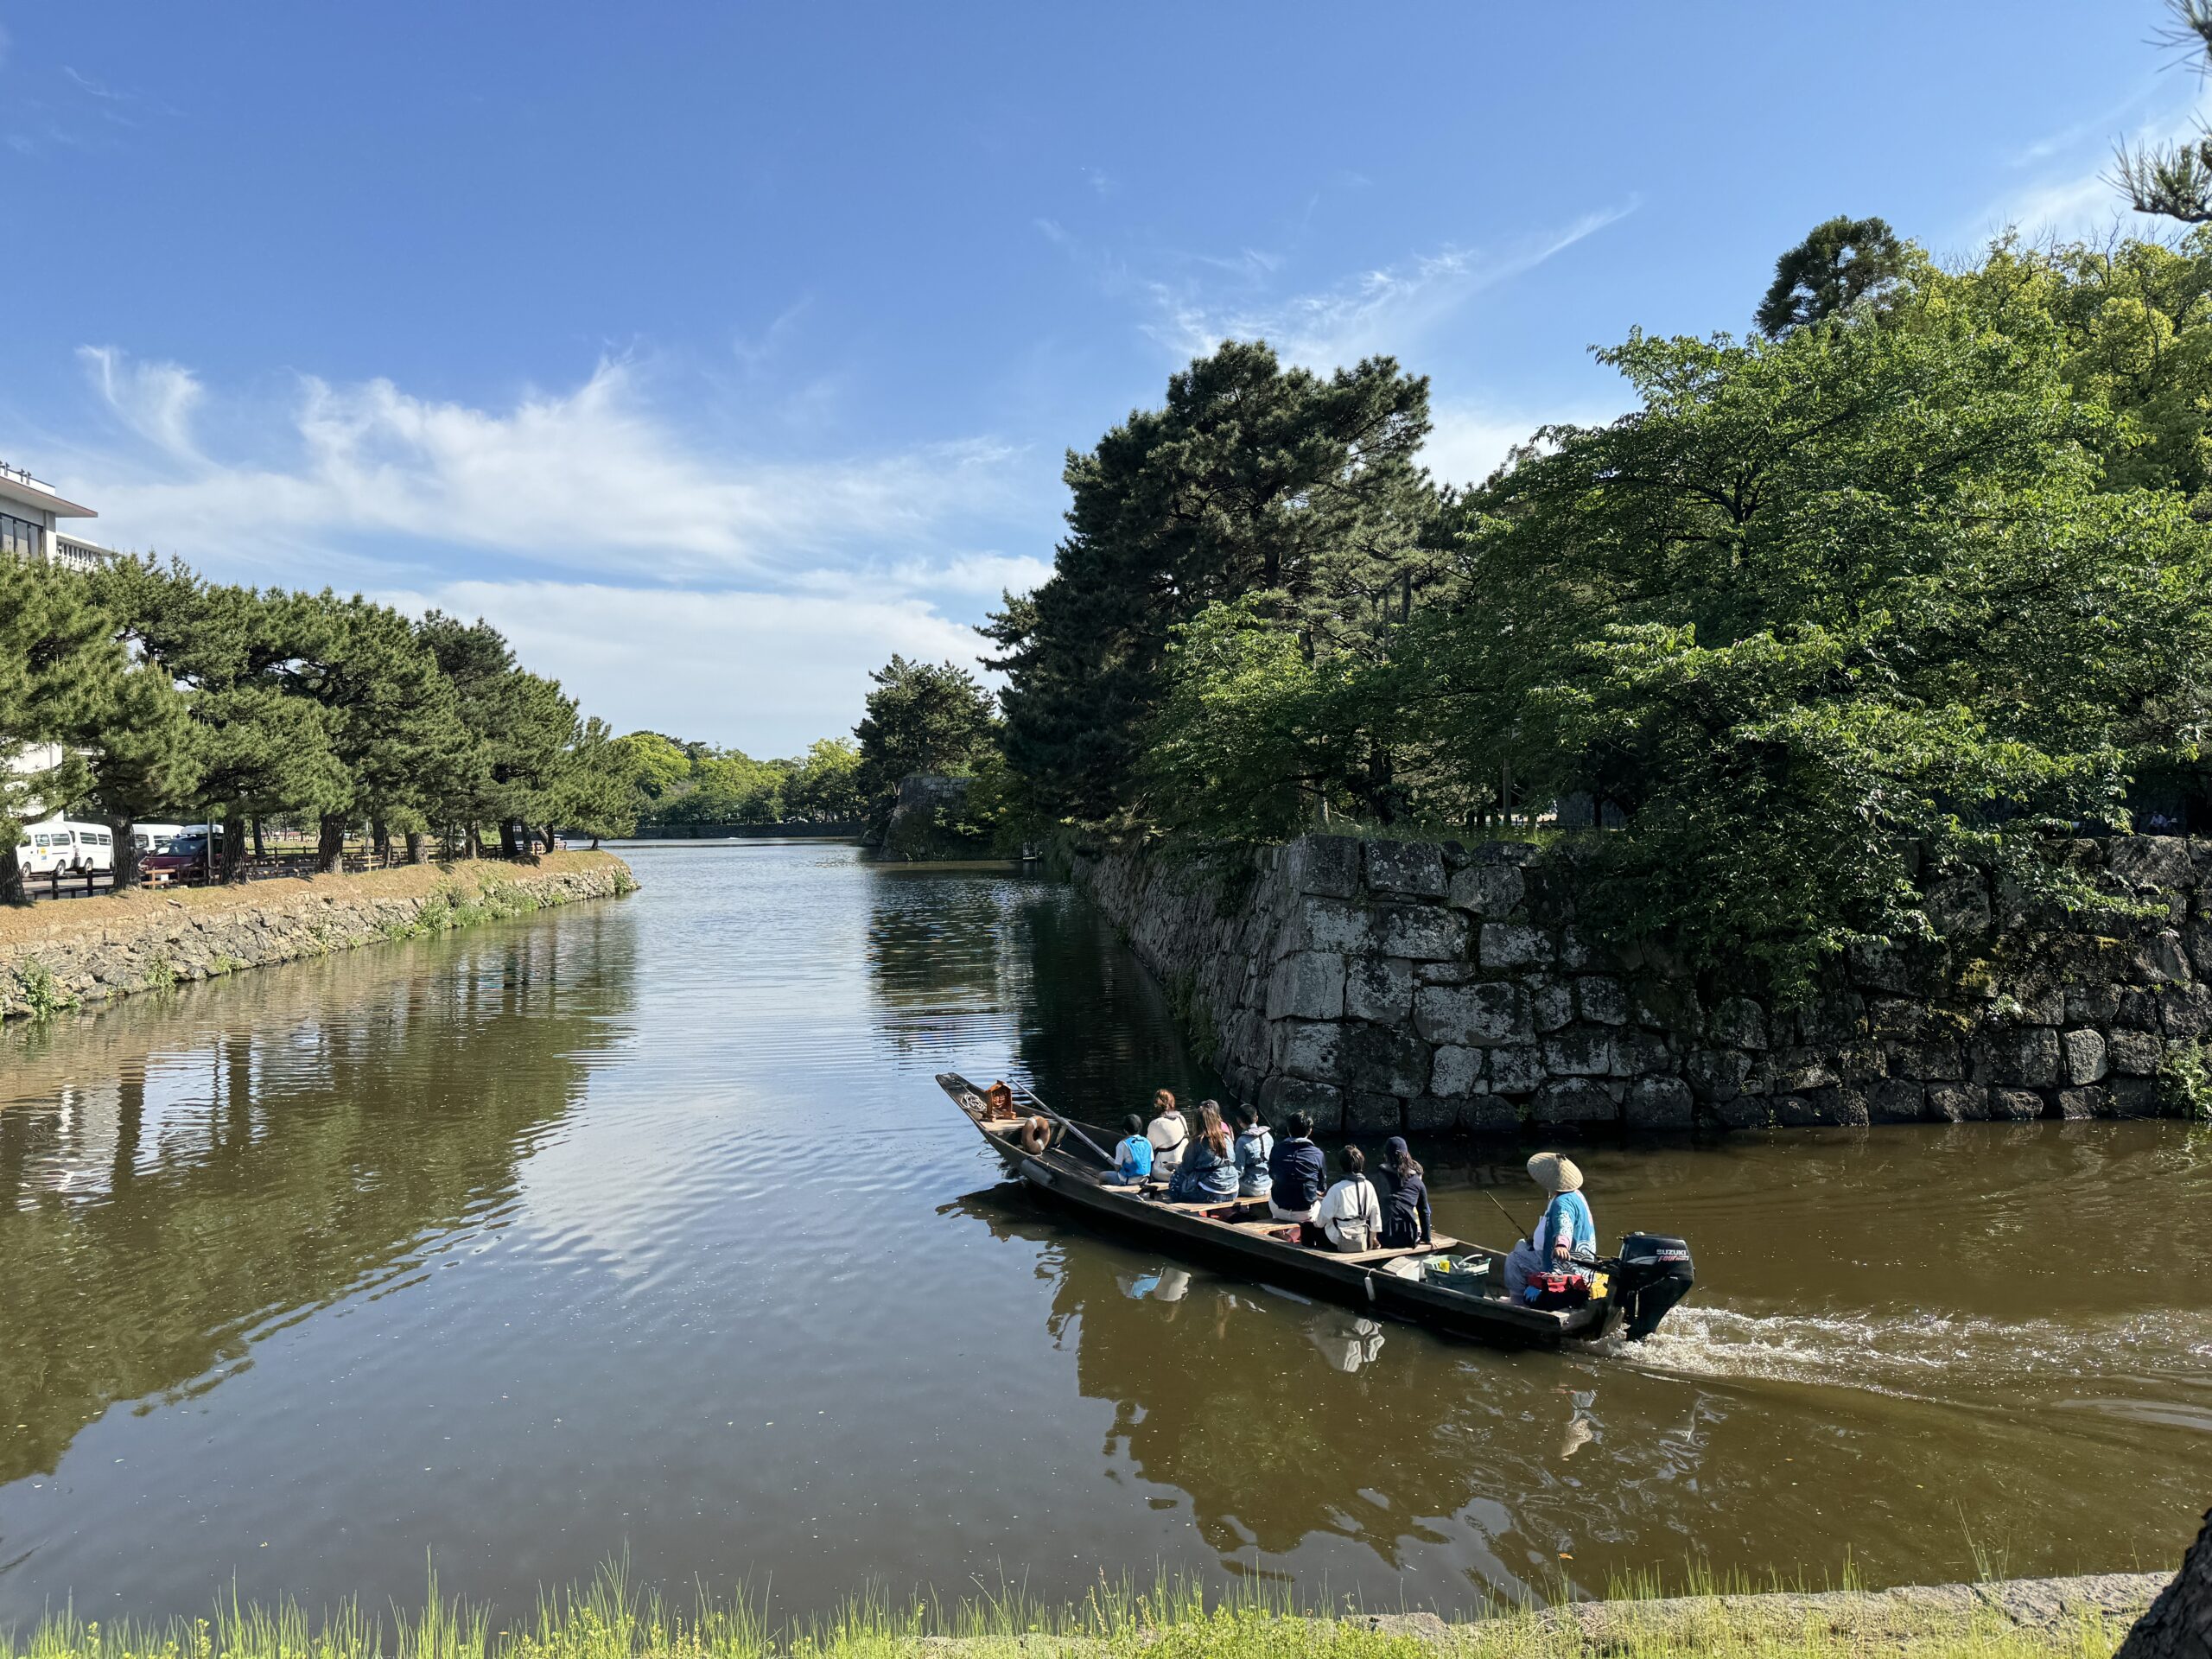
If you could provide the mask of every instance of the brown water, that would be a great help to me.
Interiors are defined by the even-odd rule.
[[[512,1610],[616,1554],[656,1583],[749,1584],[787,1613],[826,1606],[865,1585],[960,1593],[1014,1580],[1054,1598],[1128,1571],[1282,1575],[1311,1593],[1465,1609],[1491,1588],[1603,1587],[1637,1568],[1901,1581],[2171,1564],[2212,1491],[2212,1141],[2178,1124],[1968,1126],[1592,1149],[1583,1159],[1602,1235],[1651,1227],[1691,1238],[1700,1288],[1643,1349],[1567,1357],[1491,1353],[1201,1273],[1079,1231],[1014,1191],[930,1074],[1016,1072],[1087,1116],[1115,1114],[1158,1084],[1200,1085],[1154,987],[1065,888],[998,873],[872,868],[842,846],[641,848],[642,893],[466,935],[282,969],[0,1038],[0,1626],[73,1599],[84,1613],[199,1611],[234,1582],[245,1596],[418,1598],[428,1552],[447,1587]],[[1534,1213],[1517,1163],[1420,1147],[1429,1157],[1440,1227],[1486,1239],[1503,1230],[1478,1184]]]

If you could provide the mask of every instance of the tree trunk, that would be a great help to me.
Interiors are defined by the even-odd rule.
[[[321,817],[317,859],[318,874],[335,874],[343,873],[344,846],[347,826],[347,820],[342,816],[325,814]]]
[[[225,810],[222,823],[220,880],[226,885],[243,883],[245,848],[246,816],[241,804],[234,804]]]
[[[0,904],[26,905],[31,902],[26,888],[16,847],[10,844],[0,848]]]
[[[391,862],[391,839],[388,826],[380,819],[372,819],[370,826],[370,850],[374,864],[387,868]]]
[[[482,854],[482,840],[480,825],[472,820],[467,826],[466,842],[467,845],[467,856],[471,859],[480,858]]]
[[[106,820],[111,828],[113,855],[111,883],[113,891],[124,892],[139,886],[139,855],[134,831],[134,821],[126,817],[118,817]]]
[[[510,818],[501,818],[499,826],[502,856],[509,860],[518,857],[520,850],[516,822]]]
[[[257,860],[265,858],[266,855],[264,831],[264,820],[262,815],[256,814],[251,817],[251,823],[254,855]]]
[[[2212,1659],[2212,1510],[2207,1511],[2202,1529],[2184,1556],[2178,1574],[2129,1631],[2114,1659]]]

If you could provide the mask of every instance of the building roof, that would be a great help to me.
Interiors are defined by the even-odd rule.
[[[97,511],[62,498],[53,488],[22,471],[0,464],[0,501],[13,502],[60,518],[97,518]]]

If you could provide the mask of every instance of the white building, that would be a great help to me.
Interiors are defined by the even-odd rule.
[[[0,555],[39,559],[87,570],[117,556],[114,552],[60,528],[62,520],[97,518],[95,510],[71,501],[28,472],[0,462]]]

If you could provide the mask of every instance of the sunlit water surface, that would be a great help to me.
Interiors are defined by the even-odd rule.
[[[1642,1350],[1571,1357],[1494,1354],[1173,1264],[1069,1226],[1013,1189],[931,1073],[1018,1074],[1086,1116],[1116,1116],[1157,1085],[1211,1087],[1179,1045],[1160,991],[1067,888],[1000,871],[885,869],[842,846],[760,843],[632,850],[644,891],[466,935],[274,970],[0,1037],[0,1626],[72,1600],[85,1613],[201,1611],[221,1593],[410,1600],[434,1560],[444,1586],[512,1611],[616,1555],[655,1584],[748,1586],[786,1614],[823,1608],[865,1586],[1079,1596],[1102,1573],[1279,1575],[1310,1594],[1465,1610],[1491,1591],[1598,1590],[1637,1569],[1899,1581],[2171,1564],[2212,1488],[2212,1145],[2179,1124],[2044,1124],[1787,1135],[1582,1154],[1602,1232],[1679,1230],[1696,1249],[1697,1295]],[[1532,1214],[1516,1158],[1417,1146],[1429,1160],[1440,1226],[1481,1238],[1503,1231],[1482,1186]]]

